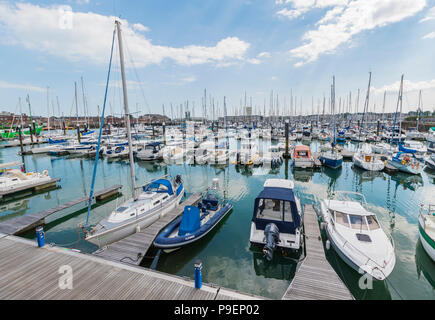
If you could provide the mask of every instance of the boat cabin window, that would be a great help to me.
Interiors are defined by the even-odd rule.
[[[350,227],[349,224],[347,214],[336,211],[335,212],[335,222],[338,224],[348,227]]]
[[[364,216],[356,215],[349,215],[349,219],[351,224],[352,229],[364,230],[368,230],[368,228]]]
[[[167,187],[161,184],[157,187],[151,187],[151,185],[149,186],[148,187],[146,191],[155,192],[161,191],[162,192],[167,191],[168,189]]]
[[[128,209],[127,207],[118,207],[120,208],[116,209],[116,213],[121,213]]]
[[[298,151],[297,154],[298,152],[298,156],[306,157],[307,156],[307,152],[305,151]]]
[[[367,222],[370,230],[375,230],[380,228],[380,226],[375,216],[374,215],[372,216],[366,216]]]
[[[160,200],[157,201],[153,203],[154,206],[160,203]]]

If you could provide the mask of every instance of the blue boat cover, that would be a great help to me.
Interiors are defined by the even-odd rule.
[[[152,147],[157,146],[163,143],[161,142],[153,142],[149,143],[145,146],[154,146]]]
[[[179,229],[178,236],[182,236],[194,232],[200,228],[200,210],[195,206],[185,206],[184,211],[180,225]]]
[[[262,190],[262,191],[258,196],[257,198],[275,199],[280,200],[295,202],[295,200],[293,192],[291,189],[275,187],[267,187]]]
[[[271,222],[275,223],[278,227],[281,232],[290,233],[294,233],[296,228],[302,227],[301,217],[298,211],[293,191],[289,189],[285,188],[273,187],[265,187],[262,191],[258,196],[255,201],[253,217],[252,221],[254,221],[256,225],[257,229],[264,230],[267,224]],[[293,222],[278,221],[265,219],[260,219],[256,217],[260,199],[270,199],[286,201],[290,201],[290,207],[291,213],[285,211],[284,215],[291,214]]]
[[[170,181],[166,179],[159,179],[155,181],[154,181],[148,185],[143,187],[143,188],[144,191],[148,191],[152,189],[157,189],[161,186],[160,185],[166,186],[167,190],[159,190],[156,192],[166,192],[170,195],[174,194],[173,193],[173,191],[172,186]]]

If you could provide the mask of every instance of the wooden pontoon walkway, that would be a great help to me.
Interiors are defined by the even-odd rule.
[[[139,265],[146,253],[153,243],[158,233],[177,217],[183,213],[185,205],[186,206],[192,205],[199,201],[201,197],[201,193],[194,193],[180,205],[169,212],[164,216],[148,227],[121,240],[113,243],[94,252],[93,254],[110,260],[123,262],[128,264]]]
[[[297,271],[295,276],[289,287],[285,293],[282,299],[287,300],[352,300],[353,296],[344,284],[326,259],[324,251],[323,243],[321,239],[320,231],[316,213],[312,205],[304,205],[304,223],[306,251],[306,257]]]
[[[45,224],[45,218],[52,214],[80,203],[89,201],[89,197],[83,197],[78,199],[70,201],[56,207],[31,214],[27,214],[23,216],[11,219],[5,221],[0,223],[0,233],[12,235],[16,235],[24,232],[41,225]],[[108,188],[95,192],[93,198],[98,201],[103,200],[118,193],[120,188],[122,188],[122,185],[115,185]]]
[[[204,284],[200,290],[194,288],[194,283],[191,279],[170,275],[139,267],[131,266],[103,259],[95,256],[57,247],[46,246],[42,248],[38,248],[35,241],[0,234],[0,300],[15,300],[19,299],[30,300],[102,300],[106,299],[121,300],[170,300],[179,299],[190,300],[251,299],[263,299],[259,297],[230,290],[211,284]],[[61,277],[65,276],[65,271],[59,268],[65,266],[72,267],[72,289],[61,289],[59,283],[64,284]]]

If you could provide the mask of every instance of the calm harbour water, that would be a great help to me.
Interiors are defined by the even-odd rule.
[[[435,203],[435,172],[425,170],[421,177],[404,174],[370,173],[353,167],[351,161],[345,161],[342,168],[338,170],[323,169],[318,171],[293,171],[290,165],[283,164],[278,169],[270,170],[262,167],[245,169],[232,165],[224,167],[189,165],[172,165],[135,162],[137,185],[164,174],[182,175],[187,195],[207,188],[215,177],[220,179],[221,187],[226,190],[227,197],[234,205],[233,211],[206,237],[190,246],[168,254],[162,253],[156,269],[164,272],[193,278],[193,263],[199,258],[203,263],[203,280],[229,288],[277,299],[283,295],[295,273],[297,260],[276,255],[271,263],[266,263],[259,252],[250,248],[249,237],[254,199],[262,189],[264,181],[269,178],[284,178],[293,180],[302,202],[310,203],[314,197],[321,199],[331,195],[334,190],[356,191],[364,194],[371,210],[376,213],[385,231],[392,234],[395,242],[396,268],[385,282],[374,281],[373,290],[362,290],[358,288],[359,274],[342,262],[332,249],[327,252],[328,260],[357,299],[435,299],[435,265],[423,249],[418,239],[418,213],[420,203]],[[66,202],[89,194],[94,160],[90,159],[40,155],[25,157],[27,171],[41,171],[47,168],[51,177],[61,178],[60,188],[26,197],[19,200],[0,203],[0,221],[54,207]],[[77,226],[86,222],[87,209],[81,204],[48,217],[45,229],[47,242],[88,252],[95,251],[97,247],[81,239]],[[90,224],[94,224],[106,216],[120,203],[131,196],[129,165],[126,161],[111,161],[99,160],[95,191],[116,184],[123,184],[122,196],[116,199],[94,207],[90,216]],[[18,161],[17,153],[19,148],[0,149],[0,162]],[[150,266],[152,259],[144,258],[143,266]],[[312,150],[316,151],[319,145],[313,141]],[[30,232],[25,237],[34,238],[34,233]],[[349,150],[356,147],[349,144]]]

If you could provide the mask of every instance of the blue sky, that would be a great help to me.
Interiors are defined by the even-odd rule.
[[[50,105],[53,101],[55,114],[76,115],[72,107],[75,80],[79,89],[79,113],[83,110],[80,78],[83,76],[88,107],[91,114],[97,114],[97,105],[102,106],[114,16],[121,17],[126,50],[128,88],[130,109],[139,113],[162,112],[162,103],[170,116],[170,104],[177,106],[189,100],[189,106],[195,105],[195,115],[202,115],[201,101],[205,87],[215,101],[216,107],[222,115],[223,97],[226,96],[229,114],[239,107],[246,91],[249,103],[252,96],[253,105],[263,112],[264,100],[268,113],[271,90],[278,95],[281,110],[290,106],[290,91],[297,98],[298,114],[301,100],[304,114],[310,113],[313,96],[315,110],[319,100],[328,95],[333,74],[336,78],[336,96],[344,101],[351,91],[353,109],[358,87],[361,91],[359,105],[361,111],[368,81],[368,72],[372,71],[372,84],[370,109],[382,110],[383,91],[387,90],[386,110],[391,111],[395,109],[400,76],[405,73],[404,111],[415,109],[420,88],[423,96],[423,108],[433,110],[435,95],[434,53],[435,41],[435,2],[427,0],[301,0],[139,1],[128,0],[8,1],[0,1],[0,110],[18,112],[18,98],[22,97],[22,110],[26,112],[25,97],[29,93],[33,113],[47,115],[47,86],[49,86]],[[119,62],[115,60],[109,98],[108,112],[121,113]],[[60,108],[55,102],[59,96]]]

